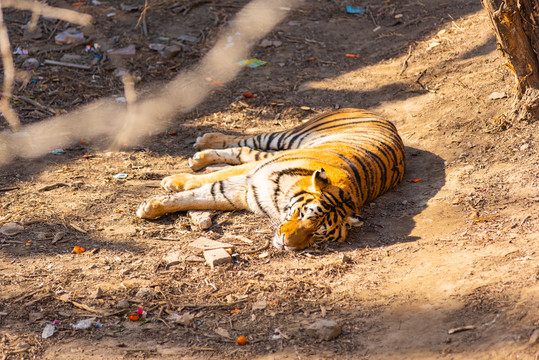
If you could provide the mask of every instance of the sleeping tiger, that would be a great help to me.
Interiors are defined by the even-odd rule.
[[[237,165],[203,175],[181,174],[169,176],[162,180],[162,188],[175,194],[152,197],[140,205],[136,216],[147,219],[153,219],[172,212],[191,210],[234,210],[247,209],[261,216],[268,217],[279,223],[273,239],[274,246],[280,249],[293,250],[303,249],[317,241],[345,241],[351,224],[355,223],[362,206],[395,186],[403,179],[405,168],[405,153],[402,141],[392,123],[364,110],[354,109],[343,109],[320,115],[290,130],[251,136],[234,136],[217,133],[209,133],[197,139],[195,146],[199,151],[188,162],[192,170],[197,171],[210,164],[223,163]]]

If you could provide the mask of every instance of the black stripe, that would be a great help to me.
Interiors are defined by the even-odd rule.
[[[250,188],[251,188],[254,199],[257,206],[265,216],[272,218],[271,217],[267,212],[261,205],[259,201],[257,192],[255,186],[252,184],[250,184]]]
[[[225,183],[224,181],[220,181],[218,182],[219,186],[219,190],[221,193],[221,194],[229,204],[231,204],[233,208],[236,208],[235,204],[227,197],[225,187]]]

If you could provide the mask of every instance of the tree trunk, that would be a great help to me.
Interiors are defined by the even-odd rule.
[[[538,0],[481,0],[483,6],[490,17],[498,42],[498,48],[508,60],[506,64],[515,76],[517,96],[511,117],[515,120],[536,120],[539,116],[539,4]]]

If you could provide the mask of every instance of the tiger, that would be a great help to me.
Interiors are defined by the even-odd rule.
[[[366,110],[346,108],[316,116],[310,120],[288,130],[257,135],[228,135],[220,133],[208,133],[196,139],[195,147],[198,151],[188,161],[189,166],[194,172],[213,164],[228,164],[233,165],[220,170],[200,175],[184,173],[169,176],[162,179],[161,186],[172,194],[151,197],[140,205],[136,213],[139,218],[154,219],[173,212],[192,210],[249,210],[260,216],[269,217],[277,226],[272,242],[277,249],[294,250],[304,249],[317,242],[346,240],[351,226],[359,222],[358,217],[364,204],[376,198],[401,182],[404,176],[406,160],[404,146],[395,126],[389,121]]]

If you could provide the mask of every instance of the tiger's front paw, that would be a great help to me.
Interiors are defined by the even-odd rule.
[[[224,148],[226,147],[226,135],[220,133],[214,132],[216,133],[207,133],[197,138],[194,147],[198,150],[213,148],[215,149]]]
[[[154,197],[147,200],[140,205],[135,214],[140,218],[147,219],[155,219],[166,214],[167,212],[165,209],[164,202],[167,196],[157,196],[159,197]]]
[[[197,176],[188,174],[178,174],[166,177],[162,180],[161,185],[166,191],[177,192],[189,190],[200,187],[202,184],[197,181]]]

